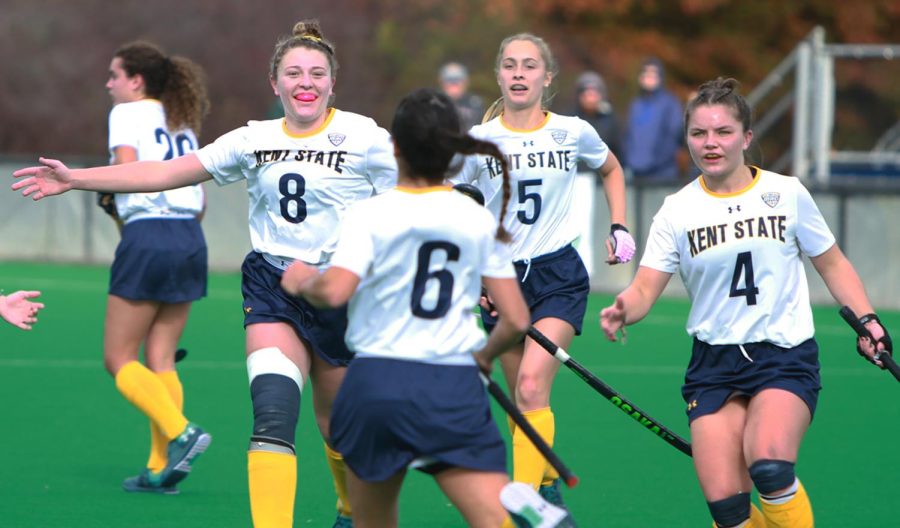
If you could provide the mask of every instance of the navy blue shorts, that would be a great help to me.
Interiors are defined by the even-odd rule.
[[[531,259],[530,265],[518,260],[514,264],[524,298],[530,310],[532,323],[544,318],[553,317],[568,322],[575,330],[575,335],[581,335],[590,287],[590,279],[582,260],[574,246],[568,245],[559,250]],[[488,332],[496,325],[497,318],[492,316],[486,310],[481,310],[481,316],[484,327]]]
[[[109,294],[136,301],[153,301],[172,304],[194,301],[206,296],[208,267],[207,247],[200,223],[195,219],[161,219],[149,218],[131,222],[123,226],[120,241],[117,246],[110,273]]]
[[[506,472],[506,449],[491,413],[486,391],[475,366],[458,366],[436,365],[411,361],[365,357],[356,359],[348,369],[333,406],[330,425],[333,445],[356,475],[366,482],[379,482],[393,476],[413,462],[427,461],[427,465],[419,469],[432,474],[452,466],[490,472]]]
[[[717,412],[734,394],[752,397],[764,389],[776,388],[786,390],[800,397],[807,405],[812,417],[815,412],[819,392],[821,388],[820,380],[817,342],[812,338],[793,348],[784,348],[765,342],[743,344],[743,348],[750,359],[745,356],[738,345],[710,345],[695,338],[692,355],[685,377],[685,383],[682,387],[682,395],[688,406],[686,411],[690,422],[701,416]]]
[[[280,282],[283,271],[268,263],[258,252],[250,252],[245,258],[242,268],[242,286],[244,318],[244,327],[257,323],[281,322],[289,324],[301,339],[306,342],[312,351],[328,363],[335,366],[347,366],[354,355],[347,348],[344,339],[347,327],[347,306],[334,309],[323,309],[315,308],[302,298],[292,297],[282,289]]]

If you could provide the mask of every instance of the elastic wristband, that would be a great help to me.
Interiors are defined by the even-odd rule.
[[[618,230],[626,231],[624,232],[628,233],[629,231],[624,225],[616,223],[612,223],[611,226],[610,233],[612,233]]]
[[[874,320],[880,324],[880,320],[875,313],[870,313],[864,315],[859,318],[859,323],[864,326],[869,322]]]

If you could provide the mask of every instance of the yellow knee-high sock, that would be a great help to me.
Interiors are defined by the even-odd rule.
[[[520,428],[516,428],[513,437],[513,477],[514,481],[529,483],[536,491],[544,478],[547,464],[545,459]],[[555,429],[554,417],[549,407],[528,411],[522,413],[531,425],[552,448]]]
[[[787,493],[779,497],[760,497],[761,507],[768,528],[812,528],[814,524],[813,514],[810,501],[803,485],[796,479],[796,491]]]
[[[151,419],[160,429],[167,441],[174,439],[187,427],[188,421],[176,406],[165,384],[151,371],[137,361],[132,361],[123,366],[115,376],[116,387],[125,398]]]
[[[546,462],[544,475],[541,484],[543,486],[547,486],[552,485],[555,480],[559,478],[559,475],[555,468],[550,464]],[[542,437],[546,438],[549,445],[553,447],[555,436],[555,418],[551,410],[548,408],[550,419],[548,427],[548,433],[541,432]]]
[[[763,514],[760,510],[756,505],[751,503],[751,512],[750,519],[745,528],[767,528],[767,523],[765,518]]]
[[[331,448],[327,443],[323,443],[326,456],[327,463],[332,474],[335,490],[338,497],[336,507],[340,514],[348,517],[352,517],[352,511],[348,497],[346,471],[346,466],[343,458],[341,454]]]
[[[517,427],[515,422],[508,414],[506,419],[511,439],[515,433]]]
[[[248,456],[248,473],[251,513],[254,528],[292,528],[292,522],[297,481],[297,464],[295,455],[262,451],[249,451]]]
[[[164,468],[167,461],[167,452],[168,440],[159,428],[151,419],[150,423],[151,441],[150,453],[147,464],[147,468],[154,472],[159,472]],[[176,407],[179,411],[183,412],[183,388],[176,371],[155,372],[156,376],[161,380],[166,387]]]

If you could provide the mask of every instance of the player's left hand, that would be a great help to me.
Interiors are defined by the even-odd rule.
[[[626,263],[632,260],[636,249],[636,244],[626,227],[620,224],[612,224],[609,235],[606,241],[606,245],[608,252],[608,256],[606,262],[611,265],[621,263]]]
[[[866,337],[858,337],[857,344],[857,350],[859,354],[874,364],[883,369],[885,368],[883,364],[878,358],[881,353],[885,353],[892,354],[892,341],[890,336],[878,317],[873,314],[861,318],[865,327],[870,333],[875,340],[874,344]]]

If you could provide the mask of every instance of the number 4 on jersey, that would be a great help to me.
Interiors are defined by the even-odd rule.
[[[756,305],[757,302],[756,297],[759,293],[759,289],[755,284],[751,252],[742,252],[737,255],[735,267],[730,290],[729,297],[745,297],[747,305]],[[744,288],[739,288],[742,274],[744,278]]]

